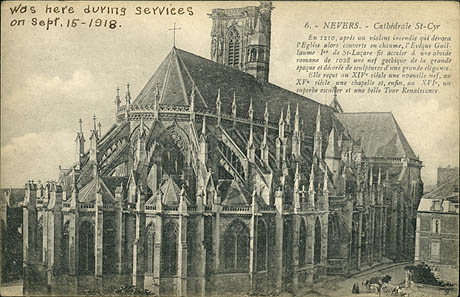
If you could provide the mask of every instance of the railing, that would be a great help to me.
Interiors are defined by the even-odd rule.
[[[94,203],[90,203],[88,204],[80,204],[80,209],[94,209],[94,205],[95,207]]]
[[[212,211],[212,206],[205,206],[205,211],[209,211],[208,212]]]
[[[180,206],[165,206],[165,207],[164,209],[168,211],[178,211],[179,207]]]
[[[249,206],[223,206],[222,210],[224,211],[231,212],[246,212],[250,211],[251,207]]]
[[[63,202],[63,208],[70,208],[71,206],[71,204],[67,202]]]
[[[189,208],[188,206],[188,211],[193,212],[197,211],[197,207],[195,206],[190,206]]]
[[[147,205],[146,204],[145,209],[148,210],[156,211],[156,206],[154,205]]]

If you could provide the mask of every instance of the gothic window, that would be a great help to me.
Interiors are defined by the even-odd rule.
[[[115,269],[115,265],[117,261],[116,256],[115,241],[116,243],[115,235],[114,218],[113,214],[106,213],[103,217],[103,252],[102,250],[103,256],[103,274],[110,273],[114,273]]]
[[[307,237],[307,232],[304,220],[301,220],[299,235],[299,267],[304,267],[306,263],[306,257]]]
[[[62,271],[66,274],[69,270],[69,222],[68,222],[64,225],[63,232],[63,233],[61,241],[61,253],[62,259],[61,263]]]
[[[238,66],[240,58],[240,36],[238,32],[235,27],[233,27],[229,30],[228,35],[228,65],[234,67]]]
[[[145,265],[146,273],[153,273],[154,271],[154,254],[155,234],[154,226],[149,224],[145,238],[145,243],[144,247],[145,253]]]
[[[260,220],[258,225],[257,238],[257,269],[258,271],[262,271],[267,269],[267,229],[264,221]]]
[[[194,257],[197,257],[195,245],[196,244],[195,240],[196,232],[194,225],[189,222],[187,225],[187,238],[186,236],[187,242],[187,274],[190,275],[194,275],[195,271],[196,265],[194,265]]]
[[[37,251],[38,261],[42,262],[43,260],[43,226],[42,222],[39,222],[37,229],[36,247]]]
[[[238,220],[234,220],[228,227],[224,234],[223,246],[224,250],[224,257],[225,269],[228,271],[248,271],[249,265],[249,233],[244,223]]]
[[[264,61],[265,59],[265,51],[262,47],[261,49],[259,49],[258,61]]]
[[[169,223],[164,226],[163,230],[162,243],[162,274],[169,276],[176,275],[177,271],[177,229],[175,223]]]
[[[94,226],[89,222],[85,221],[80,225],[79,236],[79,272],[82,274],[94,274],[95,270],[95,265],[94,267],[95,262],[94,246]]]
[[[257,52],[256,48],[252,48],[250,51],[250,62],[255,62],[257,59]]]
[[[340,240],[338,230],[339,227],[338,222],[338,217],[335,215],[331,215],[329,216],[328,225],[328,257],[330,256],[331,258],[338,257],[340,253]]]
[[[162,148],[161,153],[161,166],[162,180],[167,179],[170,177],[177,183],[179,183],[185,179],[185,170],[187,166],[187,158],[185,152],[186,152],[187,142],[184,135],[176,128],[173,127],[168,129],[162,137],[160,141]]]
[[[367,216],[365,215],[363,215],[362,220],[361,240],[361,256],[363,257],[367,255],[367,237],[368,227]]]
[[[320,264],[321,262],[321,227],[320,223],[319,218],[317,218],[315,224],[315,232],[314,259],[314,264]]]

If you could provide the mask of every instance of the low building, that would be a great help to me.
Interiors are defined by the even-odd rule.
[[[22,278],[22,226],[23,220],[22,216],[23,212],[22,207],[22,203],[25,193],[25,189],[13,189],[0,189],[0,244],[2,251],[0,259],[1,263],[0,267],[1,282],[6,282]]]
[[[422,197],[417,213],[416,234],[415,259],[416,264],[423,262],[428,264],[439,279],[448,281],[458,283],[458,275],[459,259],[458,248],[459,244],[458,240],[459,188],[459,179],[458,168],[450,171],[449,178],[444,174],[447,170],[438,170],[438,181],[441,177],[442,180],[435,189]]]

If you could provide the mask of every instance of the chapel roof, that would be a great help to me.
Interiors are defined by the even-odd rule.
[[[358,112],[356,113],[335,113],[336,118],[342,123],[351,135],[354,140],[360,140],[364,152],[367,157],[407,158],[414,159],[418,159],[391,112]]]
[[[168,105],[189,106],[191,93],[194,85],[196,90],[195,95],[195,109],[215,109],[218,90],[220,89],[222,108],[223,113],[231,114],[234,93],[236,98],[237,108],[237,116],[247,118],[250,101],[252,97],[254,112],[254,118],[262,121],[267,102],[270,122],[277,123],[282,109],[286,110],[287,105],[291,104],[291,120],[293,122],[296,104],[299,104],[300,117],[304,122],[307,135],[312,135],[314,130],[318,106],[321,105],[321,129],[329,132],[331,125],[331,117],[334,109],[327,105],[323,105],[315,101],[270,83],[259,82],[251,75],[242,71],[210,60],[180,49],[173,47],[166,57],[133,102],[132,105],[153,105],[158,91],[159,105]]]

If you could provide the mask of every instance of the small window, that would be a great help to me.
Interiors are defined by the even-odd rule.
[[[441,233],[441,223],[440,219],[433,219],[432,222],[432,233],[437,234]]]
[[[431,242],[431,258],[434,259],[439,259],[440,255],[440,242],[438,241],[435,241]]]

